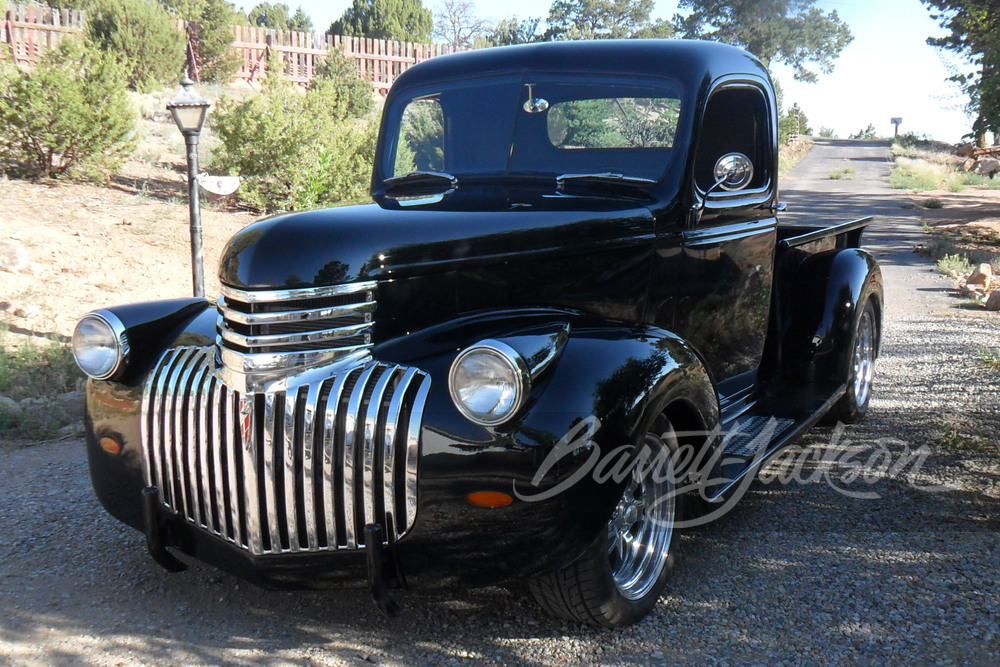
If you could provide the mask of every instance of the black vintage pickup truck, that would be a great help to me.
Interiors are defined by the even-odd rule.
[[[607,41],[552,43],[476,51],[427,60],[399,77],[386,100],[368,204],[278,216],[249,225],[230,241],[221,259],[219,300],[179,299],[112,307],[84,315],[73,337],[77,361],[89,376],[86,424],[90,469],[97,496],[111,514],[144,533],[152,556],[170,571],[184,568],[177,551],[269,585],[315,587],[366,577],[381,610],[395,611],[390,587],[525,580],[544,609],[560,617],[617,628],[650,612],[666,582],[677,528],[719,514],[770,457],[824,417],[853,423],[868,408],[881,328],[883,293],[879,267],[859,245],[865,219],[825,229],[779,225],[776,102],[768,72],[754,56],[726,45],[689,41]]]

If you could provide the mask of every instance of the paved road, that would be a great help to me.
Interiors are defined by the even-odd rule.
[[[875,396],[868,420],[845,431],[819,427],[790,456],[824,452],[842,457],[851,442],[862,449],[856,460],[803,464],[807,480],[757,482],[737,509],[715,524],[686,533],[679,544],[679,564],[657,611],[638,626],[613,634],[546,619],[519,587],[438,593],[414,592],[399,597],[406,610],[401,618],[388,622],[375,613],[363,588],[334,592],[268,592],[196,563],[186,574],[167,575],[147,558],[141,536],[105,515],[92,496],[80,441],[0,451],[0,661],[29,664],[90,662],[110,665],[144,663],[340,664],[363,661],[394,664],[460,662],[468,658],[506,664],[593,663],[866,663],[892,661],[996,663],[1000,609],[1000,473],[995,458],[969,450],[1000,436],[994,376],[975,365],[975,350],[995,329],[994,322],[955,316],[941,282],[911,249],[920,241],[920,224],[899,196],[884,187],[887,149],[883,144],[820,142],[785,185],[791,215],[833,222],[870,213],[878,216],[867,238],[884,265],[890,307]],[[927,459],[898,473],[874,470],[869,483],[858,477],[857,463],[878,455],[896,464],[926,446]],[[855,169],[854,181],[830,181],[829,172],[846,166]]]

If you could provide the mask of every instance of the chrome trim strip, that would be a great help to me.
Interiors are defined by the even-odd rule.
[[[204,376],[204,380],[199,389],[198,397],[200,405],[198,442],[201,477],[201,484],[204,513],[204,521],[201,525],[213,532],[217,532],[213,510],[211,494],[210,459],[209,455],[210,443],[208,432],[209,419],[208,413],[212,404],[209,399],[215,379],[209,375]]]
[[[373,291],[378,283],[374,281],[369,281],[342,285],[282,290],[242,290],[225,285],[221,285],[221,295],[229,299],[245,303],[256,303],[280,301],[287,301],[338,296],[369,291]]]
[[[188,417],[190,412],[190,380],[198,354],[192,350],[186,354],[178,385],[179,392],[175,400],[175,433],[180,434],[181,438],[175,438],[172,450],[178,476],[172,478],[180,481],[181,503],[181,509],[184,516],[191,516],[185,476],[184,453],[183,446],[190,437],[190,432],[185,432],[185,428],[189,423]]]
[[[344,468],[342,494],[345,512],[348,548],[356,548],[364,545],[357,534],[355,498],[357,458],[356,448],[361,439],[358,436],[358,429],[363,428],[364,422],[359,416],[360,408],[366,385],[377,366],[369,365],[360,375],[351,393],[345,423],[344,454]]]
[[[395,536],[400,522],[400,517],[396,515],[396,501],[395,492],[397,467],[395,463],[397,452],[395,445],[401,412],[404,398],[414,378],[418,372],[416,368],[408,368],[402,376],[393,392],[392,398],[385,419],[385,428],[382,446],[383,450],[382,460],[383,464],[383,507],[387,538],[391,541],[391,536]]]
[[[229,479],[229,517],[231,518],[232,530],[231,540],[235,540],[236,544],[243,544],[239,506],[239,489],[238,484],[240,480],[236,467],[236,459],[239,447],[235,441],[234,434],[235,417],[234,412],[234,403],[237,399],[236,392],[227,387],[223,387],[224,421],[222,426],[220,443],[225,450]]]
[[[220,312],[220,322],[227,321],[251,326],[332,319],[354,315],[371,313],[375,311],[376,305],[375,301],[367,301],[341,306],[322,308],[284,311],[269,313],[243,313],[229,308],[225,305],[225,301],[221,296],[217,304]]]
[[[316,342],[331,341],[364,333],[366,329],[371,329],[372,323],[367,322],[358,324],[295,334],[283,334],[248,336],[242,335],[225,328],[220,330],[220,335],[224,341],[245,347],[269,347],[312,343]],[[245,354],[237,353],[246,358]],[[316,352],[322,353],[323,349]]]
[[[224,497],[224,488],[225,482],[221,454],[222,449],[220,432],[220,428],[225,422],[224,410],[220,396],[225,392],[225,386],[220,382],[215,382],[212,387],[211,400],[214,410],[212,423],[213,465],[215,484],[215,507],[218,519],[217,524],[218,534],[224,538],[228,533],[229,517],[227,516]]]
[[[258,555],[263,553],[263,545],[260,521],[260,512],[257,473],[259,469],[255,419],[254,396],[240,396],[238,414],[239,418],[240,446],[243,459],[243,485],[248,548],[252,554]]]
[[[187,395],[188,404],[187,415],[188,419],[187,432],[188,449],[187,456],[187,475],[186,484],[190,485],[190,494],[191,512],[189,516],[193,518],[195,525],[201,525],[201,504],[199,500],[198,468],[199,454],[201,448],[200,433],[197,427],[200,416],[200,410],[199,389],[202,385],[204,377],[207,372],[207,366],[202,362],[192,377],[192,383]]]
[[[328,547],[332,549],[341,546],[337,534],[338,504],[335,497],[336,487],[335,467],[337,460],[337,443],[343,443],[344,439],[337,429],[340,403],[344,387],[351,373],[343,373],[335,379],[328,396],[324,418],[323,463],[324,497],[324,506]]]

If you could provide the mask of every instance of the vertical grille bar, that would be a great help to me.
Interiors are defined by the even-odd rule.
[[[143,473],[147,481],[160,487],[162,503],[192,524],[255,555],[362,548],[365,544],[359,528],[372,521],[385,525],[387,543],[401,538],[415,522],[420,429],[431,380],[421,370],[371,361],[325,375],[317,374],[306,383],[246,397],[226,384],[215,374],[212,348],[190,347],[165,352],[148,379],[143,396]]]
[[[218,526],[218,534],[224,537],[228,536],[230,521],[226,510],[225,497],[225,490],[226,478],[222,461],[223,437],[220,433],[220,426],[225,423],[224,399],[227,389],[219,382],[214,382],[212,390],[212,398],[211,402],[214,408],[212,424],[213,446],[213,469],[215,484],[215,507]]]
[[[367,413],[365,417],[363,475],[364,473],[364,518],[365,524],[380,522],[384,517],[377,516],[377,508],[378,500],[376,496],[376,491],[381,491],[381,485],[376,485],[375,473],[377,464],[376,458],[376,445],[379,441],[377,429],[383,399],[386,389],[398,367],[392,367],[381,375],[376,383],[368,405]],[[378,454],[382,453],[380,448]]]
[[[199,499],[198,466],[201,443],[201,433],[198,427],[201,408],[201,403],[199,399],[199,389],[202,385],[207,369],[203,363],[199,363],[192,377],[192,383],[188,390],[187,428],[188,440],[187,463],[187,478],[189,489],[189,497],[191,512],[188,516],[197,525],[201,525],[201,506]],[[203,362],[199,357],[198,361]]]
[[[212,377],[203,375],[204,381],[199,385],[198,399],[200,407],[198,433],[197,441],[199,450],[200,471],[204,516],[204,521],[203,525],[213,532],[217,532],[213,509],[211,491],[210,442],[208,429],[209,421],[209,411],[212,405],[210,401],[211,389],[215,381]]]
[[[335,379],[327,398],[326,409],[324,417],[323,459],[324,509],[326,523],[327,541],[330,549],[340,546],[337,527],[337,505],[335,494],[337,487],[336,481],[337,453],[337,442],[343,443],[343,436],[338,432],[339,408],[341,398],[349,373],[344,373]]]
[[[246,397],[240,396],[239,403],[240,446],[242,452],[243,468],[243,481],[247,539],[248,546],[252,554],[264,553],[261,532],[258,488],[256,471],[258,470],[258,450],[253,408],[254,404],[253,397]]]
[[[295,435],[298,387],[288,389],[285,407],[284,434],[284,472],[283,476],[285,515],[290,551],[296,552],[300,549],[298,535],[296,500],[296,471],[295,460],[296,456]]]
[[[351,393],[345,419],[342,499],[346,521],[347,546],[352,549],[364,545],[363,541],[358,539],[356,497],[355,493],[357,476],[362,472],[358,469],[357,445],[360,440],[358,430],[364,427],[363,420],[359,418],[360,409],[366,386],[376,368],[374,365],[366,368],[361,374]]]
[[[395,388],[385,419],[384,436],[382,444],[383,450],[383,464],[382,477],[383,481],[384,517],[387,528],[387,535],[395,535],[395,529],[399,524],[400,517],[396,513],[396,473],[397,467],[395,463],[397,449],[395,445],[397,429],[404,398],[412,382],[418,371],[413,368],[408,368]]]
[[[317,416],[319,394],[322,387],[322,382],[315,382],[309,386],[304,411],[303,439],[301,444],[303,455],[302,461],[303,473],[302,477],[305,527],[307,537],[308,549],[313,552],[318,549],[318,536],[316,512],[316,499],[314,459],[315,445],[315,420]]]
[[[264,501],[266,510],[270,540],[272,550],[277,551],[281,549],[281,541],[277,503],[280,491],[276,482],[274,453],[275,424],[282,416],[275,413],[276,403],[276,398],[274,394],[265,394],[265,415],[263,441],[264,467],[265,472]]]

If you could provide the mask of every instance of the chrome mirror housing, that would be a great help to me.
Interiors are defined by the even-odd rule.
[[[714,175],[720,188],[727,191],[737,191],[743,189],[751,182],[754,171],[752,162],[745,154],[734,152],[721,156],[714,166]]]

